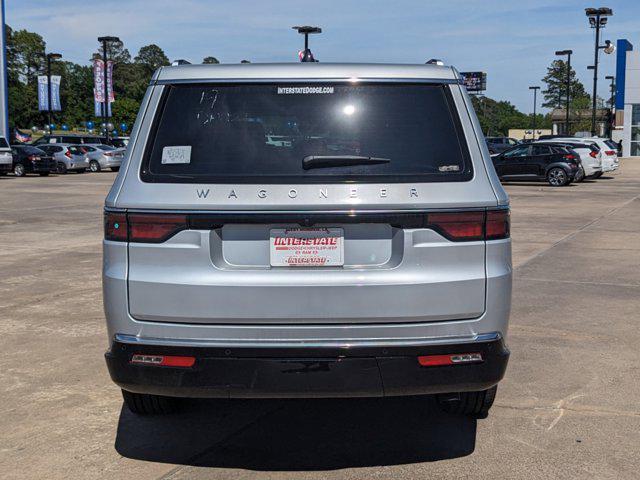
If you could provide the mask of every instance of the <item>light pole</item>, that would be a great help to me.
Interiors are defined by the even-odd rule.
[[[533,112],[533,140],[535,140],[536,134],[536,113],[537,95],[537,91],[541,88],[538,86],[530,86],[529,89],[533,91],[534,95]]]
[[[596,110],[597,88],[597,80],[598,64],[599,50],[604,49],[606,53],[612,53],[614,49],[610,41],[606,41],[604,46],[600,46],[600,29],[606,25],[609,16],[613,15],[612,9],[607,7],[603,7],[599,8],[586,8],[585,13],[589,20],[590,27],[596,29],[594,55],[594,69],[592,103],[592,111],[591,132],[592,136],[596,136]]]
[[[51,80],[51,61],[56,60],[62,58],[62,55],[58,53],[50,53],[46,55],[47,63],[47,84],[48,92],[47,90],[48,100],[48,120],[49,134],[52,134],[52,103]]]
[[[103,55],[103,60],[104,64],[103,68],[104,80],[104,100],[102,114],[103,122],[105,126],[105,133],[106,143],[109,143],[108,114],[109,103],[107,81],[108,76],[107,73],[108,69],[107,67],[108,63],[107,52],[107,44],[110,42],[120,42],[120,38],[113,36],[105,36],[101,37],[98,37],[98,41],[102,43]]]
[[[569,112],[570,106],[570,98],[571,76],[571,56],[573,52],[572,50],[561,50],[554,53],[559,56],[567,55],[567,66],[566,89],[565,122],[565,134],[570,136],[570,116]]]
[[[615,123],[614,110],[615,99],[614,99],[616,87],[615,84],[615,76],[610,75],[605,77],[606,80],[610,80],[610,116],[611,114],[610,130],[614,130],[613,129]],[[611,137],[611,131],[609,135]]]

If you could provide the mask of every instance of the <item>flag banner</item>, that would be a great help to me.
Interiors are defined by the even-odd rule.
[[[94,85],[94,98],[96,102],[104,102],[104,62],[98,58],[93,61]]]
[[[38,107],[39,111],[49,111],[48,86],[48,81],[47,76],[43,75],[38,77]],[[60,93],[61,77],[58,75],[51,75],[51,95],[52,111],[61,111]]]
[[[61,80],[61,76],[57,75],[51,75],[51,111],[61,111],[60,92]]]
[[[114,101],[115,97],[113,89],[113,68],[114,62],[112,61],[107,61],[107,88],[109,101],[110,103]]]
[[[103,115],[103,102],[99,102],[94,100],[94,116],[97,117],[102,117]],[[109,117],[113,116],[111,114],[111,104],[109,103],[107,112],[107,116]]]
[[[39,111],[48,111],[48,84],[46,76],[38,76],[38,107]]]

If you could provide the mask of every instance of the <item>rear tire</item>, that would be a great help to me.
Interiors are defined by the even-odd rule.
[[[60,174],[65,174],[67,173],[67,169],[66,165],[62,162],[58,162],[57,165],[57,173]]]
[[[19,163],[15,165],[13,169],[14,176],[18,177],[22,177],[26,175],[26,171],[25,166]]]
[[[494,402],[497,390],[497,385],[485,391],[463,392],[447,394],[441,394],[437,395],[437,401],[440,407],[444,412],[456,415],[465,415],[480,419],[486,418],[490,409]]]
[[[148,394],[140,394],[122,390],[123,399],[129,410],[133,413],[139,415],[160,415],[173,413],[177,408],[178,399],[174,398]]]
[[[101,170],[101,168],[99,162],[92,160],[89,167],[90,171],[95,173],[96,172],[100,172]]]
[[[581,166],[580,165],[579,169],[574,178],[574,181],[578,183],[582,182],[585,178],[585,172],[583,167]]]
[[[563,168],[559,167],[551,168],[547,174],[547,180],[550,185],[556,187],[566,186],[569,182],[569,178],[567,174]]]

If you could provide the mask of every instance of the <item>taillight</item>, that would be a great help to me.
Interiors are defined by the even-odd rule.
[[[72,157],[72,155],[70,151],[68,149],[65,153],[65,156],[69,158],[70,160]]]
[[[609,156],[612,156],[616,155],[616,152],[612,150],[607,150],[609,151],[605,151],[605,154]]]
[[[39,160],[39,157],[35,155],[30,155],[29,157],[28,155],[28,160],[32,161],[33,162]]]
[[[510,210],[503,210],[487,211],[485,230],[485,240],[491,240],[509,238],[510,234]]]
[[[109,157],[113,156],[113,153],[111,152],[104,152],[105,157],[106,156],[110,156]]]
[[[122,213],[116,213],[106,212],[104,218],[104,234],[105,240],[126,242],[128,237],[128,230],[126,214]]]
[[[451,240],[458,241],[483,240],[484,212],[479,211],[477,212],[465,212],[439,213],[427,214],[426,227],[432,228]]]
[[[113,241],[152,243],[159,243],[163,242],[180,231],[187,228],[187,218],[185,215],[169,214],[130,214],[106,212],[104,225],[105,229],[105,239]]]
[[[589,155],[593,158],[597,158],[597,152],[593,151],[590,151]]]
[[[566,160],[575,160],[576,158],[575,156],[571,154],[567,154],[566,156],[565,154],[563,158]]]
[[[425,227],[434,229],[450,240],[455,241],[463,241],[492,240],[508,238],[510,233],[510,217],[508,208],[501,210],[497,210],[470,212],[432,213],[427,215],[426,223]]]
[[[159,243],[163,242],[178,232],[187,228],[187,219],[186,215],[165,214],[128,214],[129,238],[129,242]]]

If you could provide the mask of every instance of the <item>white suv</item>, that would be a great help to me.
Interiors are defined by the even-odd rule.
[[[0,175],[5,175],[13,169],[13,156],[9,145],[4,137],[0,137]]]

